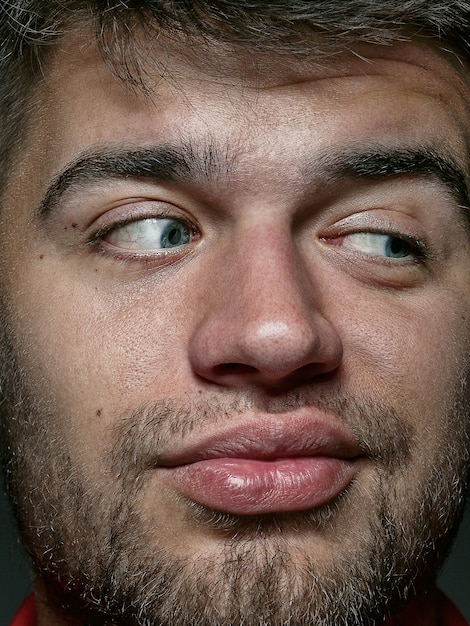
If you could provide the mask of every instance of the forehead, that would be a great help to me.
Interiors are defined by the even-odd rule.
[[[45,78],[36,94],[39,112],[28,140],[27,159],[35,159],[36,178],[47,183],[67,164],[92,148],[120,144],[132,145],[178,144],[206,146],[206,151],[232,162],[236,159],[247,172],[252,166],[277,167],[282,161],[285,177],[307,150],[311,156],[359,143],[423,143],[450,153],[467,168],[470,89],[464,72],[452,60],[428,46],[409,43],[392,46],[362,46],[353,51],[331,57],[293,59],[272,57],[228,48],[201,46],[200,55],[194,46],[189,55],[184,47],[171,43],[160,43],[140,60],[145,90],[131,86],[112,72],[95,45],[84,39],[69,37],[57,49],[46,70]]]

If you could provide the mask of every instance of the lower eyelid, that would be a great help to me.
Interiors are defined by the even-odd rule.
[[[94,241],[91,247],[94,254],[111,263],[118,263],[124,267],[131,265],[153,268],[163,267],[175,263],[191,254],[192,249],[181,248],[163,249],[157,252],[153,251],[127,251],[109,244],[102,240]]]

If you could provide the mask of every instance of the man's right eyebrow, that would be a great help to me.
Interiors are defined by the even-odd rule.
[[[65,195],[71,191],[111,179],[121,179],[147,180],[162,183],[214,177],[220,168],[213,148],[209,145],[198,155],[189,144],[177,149],[171,146],[148,147],[112,150],[108,149],[92,151],[83,154],[64,168],[49,185],[37,210],[38,217],[46,218],[58,205]]]

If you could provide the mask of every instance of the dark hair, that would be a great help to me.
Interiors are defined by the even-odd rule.
[[[139,47],[133,45],[135,30],[152,35],[162,31],[172,37],[225,42],[262,51],[272,51],[279,55],[331,54],[360,41],[385,45],[397,40],[416,37],[429,38],[452,50],[467,60],[470,56],[470,0],[236,0],[5,0],[0,3],[0,159],[2,176],[8,169],[8,163],[28,116],[27,100],[31,89],[41,77],[41,71],[56,41],[69,32],[75,31],[82,25],[92,26],[105,59],[121,77],[133,84],[139,83]]]

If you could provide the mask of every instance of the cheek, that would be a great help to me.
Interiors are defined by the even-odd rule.
[[[410,424],[416,435],[417,445],[423,446],[430,453],[439,447],[439,441],[448,437],[449,421],[454,411],[452,407],[457,399],[466,402],[461,386],[469,376],[469,330],[464,313],[468,306],[461,296],[455,297],[441,292],[431,299],[428,293],[422,300],[395,296],[387,301],[370,299],[365,303],[351,309],[355,314],[349,316],[349,332],[345,347],[344,363],[346,384],[352,392],[359,391],[371,397],[378,396],[397,410]]]
[[[187,307],[182,299],[146,292],[138,297],[118,297],[92,283],[82,288],[80,281],[62,276],[61,282],[52,280],[47,271],[43,277],[36,275],[26,289],[13,293],[11,304],[15,346],[31,396],[50,408],[66,428],[62,427],[71,450],[86,457],[86,461],[98,462],[98,443],[104,445],[108,427],[117,420],[143,404],[170,396],[177,396],[188,392],[189,375],[185,348],[189,324]],[[174,303],[182,300],[180,306]]]

